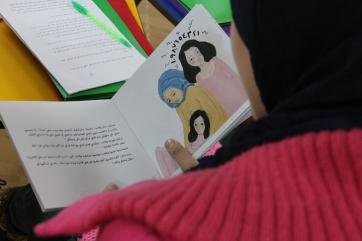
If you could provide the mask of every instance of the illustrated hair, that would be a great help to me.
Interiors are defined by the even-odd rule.
[[[206,112],[202,110],[197,110],[191,115],[190,122],[190,131],[188,135],[188,139],[190,143],[196,141],[198,135],[195,129],[194,124],[195,120],[199,117],[201,116],[203,118],[205,126],[205,129],[203,135],[206,140],[209,137],[210,133],[210,121],[208,116]]]
[[[200,72],[200,68],[198,67],[193,66],[189,65],[186,59],[185,52],[186,51],[192,47],[196,47],[204,57],[205,62],[209,62],[212,58],[216,56],[216,49],[214,45],[210,43],[206,42],[200,42],[196,40],[187,40],[182,46],[179,53],[179,59],[183,68],[184,73],[186,78],[189,82],[193,84],[196,83],[196,75]]]

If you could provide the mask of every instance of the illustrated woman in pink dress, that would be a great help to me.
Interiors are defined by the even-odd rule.
[[[198,85],[206,89],[213,94],[213,95],[223,108],[228,116],[229,117],[248,99],[243,88],[239,77],[229,66],[216,56],[216,48],[211,43],[194,40],[187,40],[182,46],[180,50],[179,57],[186,78],[190,83]]]

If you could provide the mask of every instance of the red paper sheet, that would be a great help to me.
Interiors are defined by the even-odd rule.
[[[114,9],[127,26],[147,54],[150,55],[153,51],[154,50],[150,43],[146,37],[142,30],[137,23],[125,0],[108,0],[109,3]]]

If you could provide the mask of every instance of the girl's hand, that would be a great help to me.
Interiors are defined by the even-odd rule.
[[[114,191],[118,189],[118,187],[115,183],[111,183],[107,185],[102,189],[102,192],[107,192]]]
[[[183,171],[186,171],[198,165],[199,164],[197,160],[193,158],[190,152],[186,149],[178,142],[172,139],[170,139],[166,141],[165,146],[166,149],[172,158],[176,161]],[[118,189],[119,188],[116,184],[112,183],[110,183],[101,191],[103,192],[114,191]]]
[[[185,149],[180,143],[172,139],[170,139],[166,141],[165,146],[166,149],[172,158],[176,161],[183,171],[186,171],[198,165],[199,164],[197,160],[193,158],[193,157],[190,152]]]
[[[181,167],[182,171],[186,171],[198,165],[199,164],[197,160],[193,158],[190,152],[186,149],[178,142],[172,139],[170,139],[166,141],[165,145],[164,145],[167,151],[170,155],[178,164]],[[118,189],[119,188],[116,184],[112,183],[111,183],[107,185],[107,186],[103,188],[102,192],[114,191]]]

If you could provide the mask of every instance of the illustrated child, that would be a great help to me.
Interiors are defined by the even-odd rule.
[[[210,91],[223,108],[229,117],[247,100],[247,96],[242,85],[239,77],[229,66],[216,56],[216,48],[211,43],[205,42],[200,42],[196,40],[187,40],[182,46],[179,53],[179,58],[186,78],[190,83],[195,84]]]
[[[201,110],[196,110],[192,115],[190,119],[190,131],[188,135],[189,147],[188,145],[187,150],[191,153],[196,152],[206,141],[210,134],[210,122],[206,112]],[[164,175],[166,177],[172,176],[174,174],[178,167],[177,163],[172,158],[165,148],[161,147],[157,147],[155,151],[157,161],[158,161],[161,171]]]
[[[191,145],[187,148],[191,154],[197,151],[205,142],[209,136],[210,134],[210,122],[208,117],[205,111],[200,110],[196,110],[192,115],[190,119],[190,131],[188,135],[188,139],[190,144]]]
[[[210,122],[210,135],[214,134],[222,125],[227,119],[227,115],[219,103],[215,99],[211,93],[202,87],[190,84],[185,78],[183,72],[175,69],[169,69],[163,73],[159,79],[159,84],[158,89],[160,98],[170,107],[175,109],[183,125],[184,141],[185,147],[189,146],[190,144],[187,137],[190,131],[190,120],[193,113],[198,110],[202,110],[206,112]]]

